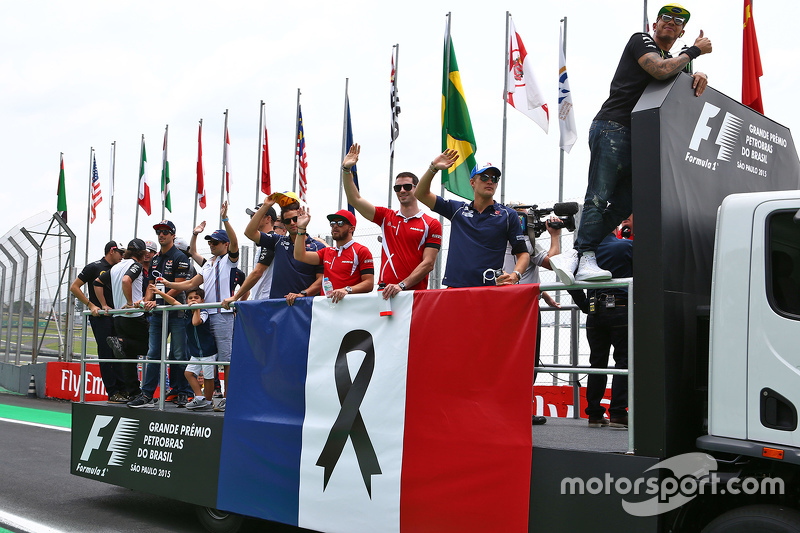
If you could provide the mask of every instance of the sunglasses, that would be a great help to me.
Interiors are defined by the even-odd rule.
[[[498,183],[500,178],[497,176],[492,176],[485,174],[481,174],[478,176],[482,182],[487,182],[491,180],[493,184],[494,183]]]
[[[297,222],[298,218],[298,216],[294,216],[294,217],[282,219],[283,224],[288,225],[294,222],[295,223]]]
[[[156,232],[157,235],[169,235],[173,233],[170,230],[166,229],[157,229]]]
[[[209,245],[213,245],[215,246],[219,244],[220,244],[221,241],[214,240],[212,239],[208,239]]]
[[[395,192],[399,192],[402,190],[409,191],[413,188],[413,184],[409,183],[405,183],[407,184],[402,184],[394,185],[394,190]]]
[[[674,22],[675,24],[681,26],[684,24],[686,19],[683,17],[678,17],[671,15],[666,14],[662,14],[661,19],[665,22],[675,21]]]
[[[336,226],[341,227],[348,223],[343,220],[338,220],[334,221],[330,221],[330,226],[332,227]]]

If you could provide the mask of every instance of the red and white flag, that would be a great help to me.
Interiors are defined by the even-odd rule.
[[[271,186],[271,180],[269,164],[268,137],[267,132],[265,108],[262,105],[262,121],[264,129],[263,134],[263,138],[261,150],[261,165],[260,186],[261,190],[264,194],[269,195],[272,193]]]
[[[198,203],[201,209],[203,209],[207,206],[206,199],[206,194],[204,182],[204,169],[202,159],[202,121],[199,126],[198,143],[197,177],[196,190],[196,194]]]
[[[508,87],[508,101],[513,107],[533,120],[547,133],[549,128],[549,114],[546,102],[533,73],[532,65],[520,36],[516,30],[512,19],[510,25],[508,49],[509,64],[507,65]]]
[[[93,163],[91,189],[91,212],[90,223],[94,222],[96,218],[96,209],[102,200],[102,196],[96,162],[96,158],[93,154]]]
[[[230,142],[229,133],[226,128],[226,135],[225,158],[225,189],[227,197],[228,202],[230,203],[230,159]]]

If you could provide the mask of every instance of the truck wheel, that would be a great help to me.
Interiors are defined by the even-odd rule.
[[[243,516],[225,512],[212,508],[200,506],[195,506],[195,512],[202,526],[210,533],[236,533],[240,528],[244,520]]]
[[[800,512],[794,509],[777,505],[753,505],[735,509],[727,512],[716,518],[703,529],[701,533],[750,533],[754,531],[773,533],[800,533]]]

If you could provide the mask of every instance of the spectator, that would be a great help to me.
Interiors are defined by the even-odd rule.
[[[148,254],[145,243],[140,239],[134,239],[129,242],[122,261],[100,274],[94,284],[95,293],[107,309],[113,300],[114,309],[126,309],[140,307],[146,310],[151,310],[156,306],[154,301],[144,301],[144,297],[147,280],[144,269],[148,262]],[[143,312],[132,313],[118,314],[113,317],[114,325],[114,334],[107,337],[106,343],[117,359],[134,359],[148,352],[148,322]],[[120,367],[124,389],[120,394],[133,399],[141,397],[136,363],[122,363]],[[112,294],[111,300],[105,300],[105,294],[109,289]],[[153,402],[140,406],[152,408]],[[116,403],[124,403],[121,398]]]
[[[228,204],[224,202],[220,211],[225,229],[219,229],[204,238],[209,242],[212,255],[211,259],[203,263],[200,274],[187,281],[177,281],[163,280],[165,287],[169,289],[183,291],[196,288],[202,284],[208,301],[221,303],[233,293],[238,270],[239,251],[238,240],[227,216]],[[209,322],[217,347],[217,361],[230,363],[234,318],[233,312],[226,308],[216,308],[209,311]],[[228,365],[224,378],[225,385],[222,398],[214,407],[215,411],[224,412],[231,369]],[[199,233],[205,225],[203,222],[201,226],[196,227],[193,233]]]
[[[91,328],[96,341],[98,357],[102,359],[113,359],[113,352],[106,342],[107,337],[114,335],[114,321],[111,315],[100,315],[99,311],[104,309],[95,293],[94,282],[101,273],[110,270],[112,266],[121,261],[123,252],[113,240],[105,245],[103,258],[87,264],[70,286],[70,291],[92,313],[89,317]],[[108,403],[127,403],[127,398],[121,369],[117,363],[100,362],[99,365],[104,387],[108,396]],[[104,294],[107,303],[113,303],[111,289],[107,288]],[[89,283],[88,298],[84,294],[81,288],[85,283]],[[106,305],[105,309],[110,309],[110,305]]]
[[[360,152],[360,146],[354,143],[342,164],[342,178],[348,202],[365,218],[380,226],[382,244],[381,267],[379,282],[384,283],[383,298],[388,299],[403,290],[418,290],[427,288],[428,275],[433,268],[442,241],[442,228],[440,222],[422,212],[414,195],[419,179],[411,172],[401,172],[395,179],[394,190],[401,208],[396,212],[384,207],[377,207],[362,197],[354,182],[350,169],[357,163]]]
[[[451,220],[450,246],[443,283],[450,287],[470,287],[486,285],[506,285],[518,283],[529,262],[529,257],[521,231],[518,216],[514,210],[496,202],[493,198],[500,178],[500,170],[488,163],[472,170],[470,182],[474,193],[474,201],[468,203],[455,200],[447,200],[430,192],[431,180],[437,171],[451,167],[459,157],[455,150],[446,150],[433,161],[420,180],[414,195],[431,209]],[[516,259],[512,273],[502,271],[507,241],[511,246],[511,250]],[[502,272],[498,277],[495,273],[498,269]]]
[[[332,286],[332,293],[324,295],[331,298],[333,303],[339,303],[347,294],[372,292],[374,284],[374,274],[373,259],[369,249],[353,240],[356,223],[355,215],[346,209],[327,216],[331,226],[331,234],[336,246],[312,252],[298,247],[307,239],[306,229],[311,219],[305,208],[301,208],[296,221],[297,227],[296,245],[294,249],[294,259],[312,265],[324,265],[323,277],[328,278]]]
[[[273,273],[273,261],[275,257],[275,252],[274,248],[263,246],[256,246],[255,263],[252,270],[242,285],[245,291],[249,288],[251,294],[254,300],[268,299],[270,295]],[[260,215],[257,231],[269,235],[274,235],[273,227],[278,218],[274,207],[269,207],[264,215]],[[258,204],[254,210],[248,208],[246,211],[250,216],[252,221],[262,204]]]
[[[177,282],[184,281],[189,273],[189,259],[174,246],[176,227],[170,220],[163,220],[153,226],[160,246],[160,252],[152,259],[148,275],[149,284],[145,296],[146,301],[153,300],[155,294],[151,288],[158,277]],[[185,361],[185,325],[182,311],[165,311],[154,313],[150,320],[149,331],[149,346],[146,358],[151,361],[161,359],[162,327],[163,315],[167,313],[170,347],[169,360]],[[132,408],[151,407],[155,404],[153,397],[158,384],[160,372],[159,365],[146,363],[143,373],[142,393],[127,405]],[[181,365],[168,365],[170,391],[166,393],[165,400],[174,396],[176,405],[185,405],[192,391],[184,375],[185,368]],[[181,291],[171,290],[167,293],[185,305],[185,296]],[[155,304],[164,305],[165,301],[158,297]]]
[[[186,404],[186,410],[209,410],[213,409],[214,375],[216,365],[198,363],[214,363],[217,359],[217,350],[215,340],[208,323],[209,312],[205,309],[186,310],[186,326],[187,338],[186,349],[190,357],[190,362],[197,362],[186,366],[185,375],[194,392],[194,399]],[[205,292],[200,288],[186,290],[187,305],[194,305],[204,303]],[[179,302],[167,294],[155,288],[154,291],[167,301],[171,305],[178,305]],[[203,376],[203,387],[202,391],[197,378],[201,371]]]

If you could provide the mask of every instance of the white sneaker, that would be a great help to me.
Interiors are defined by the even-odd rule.
[[[201,396],[195,396],[193,400],[189,402],[184,407],[189,410],[211,410],[213,407],[213,403]]]
[[[577,251],[573,249],[550,258],[550,264],[551,268],[557,275],[559,279],[563,284],[568,285],[574,284],[575,280],[574,272],[578,267],[578,258]]]
[[[575,280],[580,281],[598,281],[610,279],[612,278],[612,273],[597,266],[595,254],[594,252],[584,252],[580,259],[577,273],[575,275]]]

